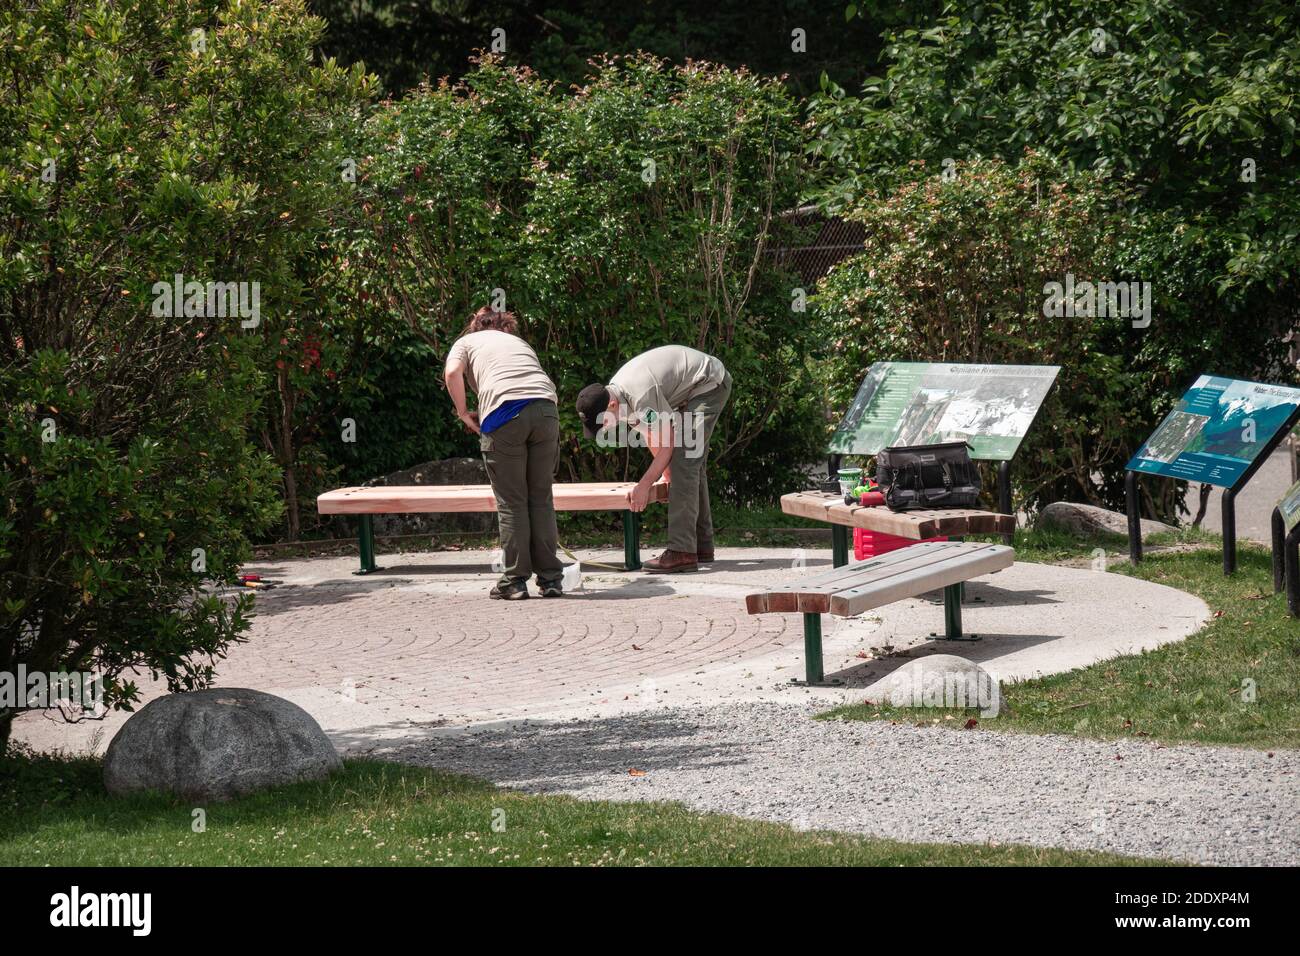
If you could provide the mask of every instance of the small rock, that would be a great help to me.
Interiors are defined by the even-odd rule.
[[[1000,706],[1000,688],[997,681],[979,665],[962,657],[948,654],[933,654],[910,661],[871,687],[871,695],[896,707],[961,709],[977,708],[991,716],[996,714]]]

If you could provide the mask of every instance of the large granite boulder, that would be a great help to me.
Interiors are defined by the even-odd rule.
[[[255,690],[232,688],[173,694],[153,700],[128,719],[111,742],[104,760],[105,787],[114,795],[148,790],[170,793],[197,800],[221,801],[275,786],[322,778],[341,765],[339,756],[317,722],[305,710],[284,699]]]
[[[374,534],[383,536],[392,535],[449,533],[491,533],[497,531],[497,520],[494,512],[395,514],[373,516]],[[431,461],[368,481],[364,486],[489,484],[486,467],[481,458],[464,457]]]
[[[1079,536],[1094,536],[1107,533],[1128,536],[1127,515],[1092,505],[1061,502],[1055,502],[1046,506],[1038,516],[1039,527],[1054,527]],[[1144,541],[1157,534],[1176,531],[1175,527],[1150,519],[1141,519],[1141,533]]]

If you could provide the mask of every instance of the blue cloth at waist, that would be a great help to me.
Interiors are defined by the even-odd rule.
[[[485,419],[480,422],[480,429],[483,434],[488,434],[517,417],[524,407],[540,398],[525,398],[523,399],[506,401],[497,406]]]

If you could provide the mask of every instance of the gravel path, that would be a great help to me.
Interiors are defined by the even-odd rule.
[[[1013,735],[946,727],[813,721],[808,710],[781,704],[747,703],[699,709],[664,709],[613,718],[475,730],[432,737],[383,754],[391,759],[471,773],[513,788],[592,799],[679,801],[695,809],[784,822],[803,828],[834,830],[926,842],[1013,843],[1099,850],[1201,863],[1256,865],[1300,864],[1300,751],[1267,752],[1224,748],[1168,747],[1145,741],[1100,742],[1055,736]]]

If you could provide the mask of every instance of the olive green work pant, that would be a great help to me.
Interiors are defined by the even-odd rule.
[[[560,583],[563,575],[562,564],[557,555],[558,535],[552,488],[559,452],[559,418],[556,403],[540,399],[525,406],[516,417],[488,434],[481,436],[480,444],[493,492],[496,499],[504,568],[499,584],[503,586],[518,586],[535,573],[540,587]]]
[[[684,409],[683,426],[692,429],[691,434],[677,437],[670,465],[671,473],[668,508],[668,549],[693,554],[714,549],[710,501],[707,477],[707,466],[712,432],[731,394],[732,378],[728,373],[720,385],[690,399]]]

